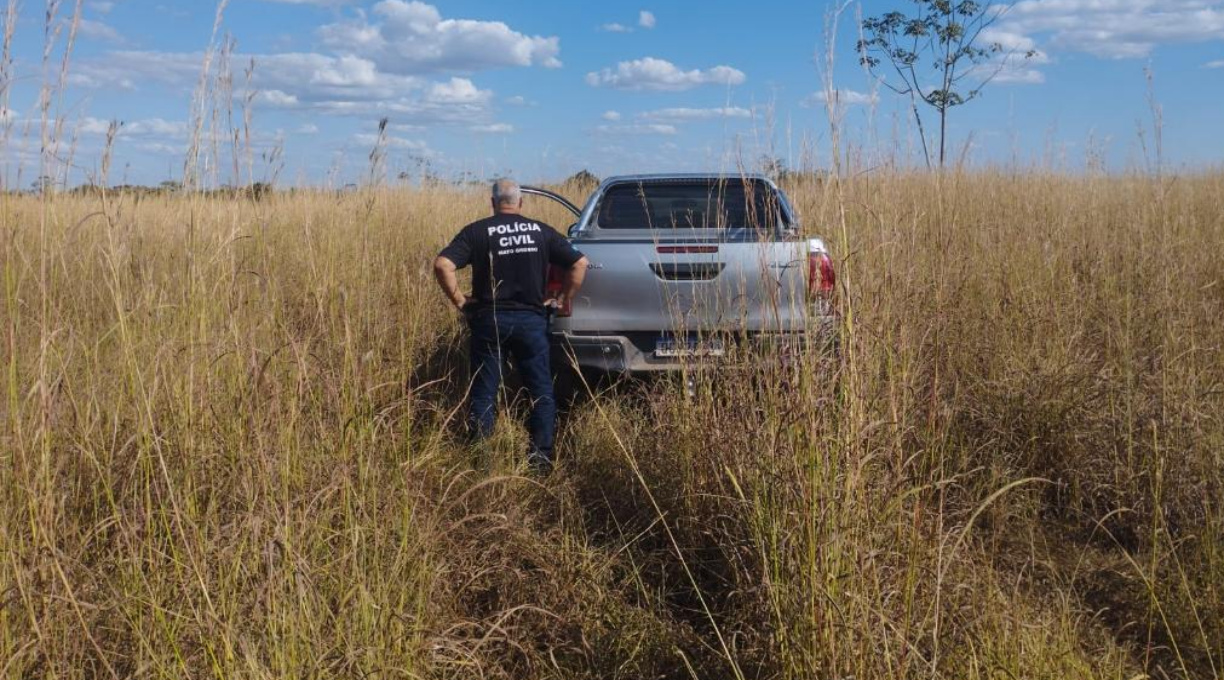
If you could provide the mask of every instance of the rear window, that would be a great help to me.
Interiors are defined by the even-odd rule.
[[[780,209],[776,195],[770,186],[759,180],[699,180],[687,182],[652,183],[648,182],[619,184],[608,187],[601,200],[597,215],[597,223],[600,229],[630,230],[683,230],[702,229],[772,231],[778,227]]]

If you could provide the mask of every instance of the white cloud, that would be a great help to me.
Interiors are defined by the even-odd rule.
[[[1021,65],[1013,65],[1009,64],[1000,69],[993,77],[991,82],[999,83],[1022,84],[1041,84],[1045,82],[1045,77],[1043,72],[1033,68],[1027,68]]]
[[[1216,60],[1208,62],[1204,64],[1204,68],[1215,69],[1224,68],[1224,59],[1220,60]]]
[[[473,132],[485,134],[509,134],[514,132],[514,127],[506,123],[492,123],[494,124],[477,125],[471,126],[470,129]]]
[[[185,151],[182,146],[161,142],[150,141],[138,143],[136,146],[139,150],[159,155],[181,157]]]
[[[69,72],[67,81],[70,85],[90,89],[98,89],[105,88],[122,91],[133,91],[137,89],[136,82],[131,78],[120,72],[113,72],[102,75],[96,73],[92,74],[81,72]]]
[[[616,33],[632,33],[636,29],[632,26],[618,22],[604,23],[599,27],[601,31]],[[638,15],[637,26],[648,30],[656,27],[656,19],[653,13],[649,11],[641,10]]]
[[[16,121],[18,115],[10,108],[4,107],[0,107],[0,125],[7,125]]]
[[[189,137],[190,127],[186,121],[170,121],[157,117],[130,121],[121,121],[116,137],[131,137],[152,138],[166,140],[185,140]],[[76,130],[78,134],[89,136],[99,136],[107,134],[112,121],[108,119],[101,119],[93,117],[85,117],[78,123]]]
[[[987,62],[974,67],[973,72],[982,80],[988,79],[996,83],[1025,84],[1042,84],[1045,80],[1044,73],[1036,68],[1051,63],[1051,59],[1047,53],[1039,49],[1035,40],[1031,37],[1004,27],[991,26],[984,30],[979,37],[980,43],[984,45],[997,45],[1002,51]]]
[[[601,117],[605,120],[614,122],[622,119],[622,114],[614,110],[610,110],[603,113]]]
[[[364,11],[352,20],[322,26],[318,31],[323,43],[336,51],[372,59],[381,68],[390,72],[416,74],[443,71],[467,72],[499,67],[540,65],[546,67],[559,67],[559,37],[528,36],[513,30],[503,22],[462,19],[443,19],[436,7],[417,0],[382,0],[372,8],[373,22]]]
[[[91,117],[83,118],[76,128],[77,134],[84,135],[100,135],[108,133],[110,121]]]
[[[263,1],[283,4],[306,5],[311,5],[331,7],[349,4],[354,0],[265,0]]]
[[[278,108],[291,108],[300,104],[299,99],[295,96],[276,89],[260,91],[257,95],[256,101]]]
[[[100,21],[85,19],[81,19],[78,28],[80,35],[86,38],[101,40],[117,43],[122,43],[124,40],[120,33],[113,27]]]
[[[1047,42],[1052,48],[1084,52],[1105,58],[1136,58],[1148,56],[1157,45],[1166,44],[1204,42],[1224,39],[1224,5],[1217,0],[1021,0],[1008,9],[994,29],[996,36],[1008,34],[1031,41],[1034,36],[1048,36]]]
[[[353,56],[335,57],[311,53],[283,53],[266,55],[235,55],[234,62],[241,65],[253,58],[255,62],[254,85],[260,90],[279,90],[283,95],[294,96],[304,101],[333,99],[372,100],[394,97],[421,88],[426,81],[415,77],[394,75],[380,71],[373,62]],[[198,78],[203,58],[200,52],[185,53],[134,51],[113,51],[100,58],[83,61],[76,65],[78,84],[96,87],[105,87],[124,82],[158,83],[186,89],[192,87]]]
[[[673,135],[677,133],[677,129],[674,125],[666,124],[632,124],[630,125],[600,125],[595,128],[596,132],[603,134],[630,135]]]
[[[472,104],[458,105],[445,104],[416,98],[403,98],[373,104],[366,102],[338,101],[319,102],[311,105],[309,109],[331,115],[368,118],[372,112],[388,116],[392,120],[419,128],[430,125],[476,124],[488,118],[490,113],[486,107]]]
[[[719,108],[668,108],[640,113],[639,117],[650,120],[663,120],[680,121],[703,120],[727,118],[750,118],[752,114],[751,110],[740,107],[721,107]]]
[[[116,3],[112,1],[100,0],[88,3],[89,8],[94,11],[100,14],[107,14],[112,11]]]
[[[310,123],[306,123],[298,127],[294,132],[294,134],[301,135],[312,135],[320,133],[320,129],[317,125]]]
[[[1026,35],[997,26],[989,26],[979,34],[978,45],[997,45],[1005,52],[1013,52],[1022,53],[1035,50],[1037,46],[1034,39]]]
[[[351,55],[336,57],[307,53],[285,53],[272,55],[255,56],[255,83],[258,88],[279,90],[308,103],[335,101],[379,101],[401,97],[418,90],[425,85],[425,81],[416,77],[391,74],[380,70],[372,61]]]
[[[876,99],[874,95],[851,90],[839,89],[832,92],[834,103],[848,105],[863,105],[875,103]],[[822,91],[817,91],[802,100],[801,105],[808,107],[823,105],[830,99],[829,93]]]
[[[424,153],[430,153],[430,148],[426,142],[421,140],[403,138],[392,135],[387,135],[383,142],[386,148]],[[379,135],[371,133],[358,133],[353,136],[353,142],[360,146],[372,148],[379,143]]]
[[[431,85],[426,96],[427,100],[434,103],[449,104],[487,104],[491,99],[493,94],[490,90],[479,90],[470,80],[463,78],[453,78],[449,81]]]
[[[608,68],[586,74],[586,82],[593,87],[605,86],[627,90],[680,91],[709,84],[739,85],[746,81],[745,73],[728,66],[718,66],[705,70],[698,69],[683,71],[667,60],[650,57],[631,61],[621,62],[613,69]]]
[[[525,106],[529,104],[528,100],[524,96],[520,95],[516,95],[505,98],[505,102],[509,105],[514,106]]]
[[[280,109],[316,111],[336,115],[374,116],[385,115],[400,123],[435,124],[481,124],[490,122],[493,92],[477,88],[469,79],[456,78],[434,83],[419,77],[386,73],[370,60],[350,55],[335,57],[311,53],[285,53],[268,55],[235,55],[234,60],[239,64],[255,60],[254,86],[259,92],[256,98],[257,105]],[[95,88],[157,84],[182,89],[190,87],[197,79],[203,56],[199,53],[173,53],[116,51],[98,59],[81,62],[73,83]]]
[[[346,55],[334,60],[330,60],[318,65],[312,75],[312,82],[320,85],[340,87],[362,87],[376,84],[379,77],[378,70],[375,64],[371,61],[357,57]]]
[[[152,119],[139,120],[124,124],[121,129],[122,133],[138,135],[169,137],[187,137],[189,130],[189,125],[184,121],[169,121],[159,118],[150,118]]]

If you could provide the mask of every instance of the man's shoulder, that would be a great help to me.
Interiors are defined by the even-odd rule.
[[[497,216],[491,216],[479,219],[469,223],[463,227],[461,231],[467,231],[480,230],[488,224],[497,222]]]
[[[470,240],[475,243],[480,243],[489,235],[489,227],[499,224],[497,216],[492,216],[479,219],[469,223],[460,230],[460,234],[465,238]]]

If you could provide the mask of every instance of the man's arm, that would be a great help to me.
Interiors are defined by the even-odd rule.
[[[571,304],[581,287],[587,274],[589,261],[587,257],[583,256],[570,267],[567,271],[563,281],[560,302],[561,306],[567,306]]]
[[[456,273],[458,268],[455,263],[445,256],[438,256],[434,262],[434,272],[436,281],[453,306],[461,310],[467,301],[467,297],[460,291]]]

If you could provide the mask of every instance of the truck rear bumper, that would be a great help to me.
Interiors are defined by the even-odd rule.
[[[554,331],[551,335],[553,365],[575,364],[581,369],[612,374],[648,373],[680,370],[689,362],[710,360],[702,359],[680,359],[673,357],[659,358],[641,337],[633,339],[624,335],[576,333],[565,331]],[[837,331],[836,317],[828,316],[817,320],[810,331],[788,332],[750,332],[742,336],[750,345],[769,350],[772,355],[776,349],[791,348],[798,351],[813,346],[825,348],[835,343]]]
[[[552,362],[554,367],[565,364],[574,365],[582,369],[612,374],[622,374],[644,369],[635,369],[631,367],[647,364],[641,352],[625,337],[608,335],[576,335],[558,332],[552,334]]]

